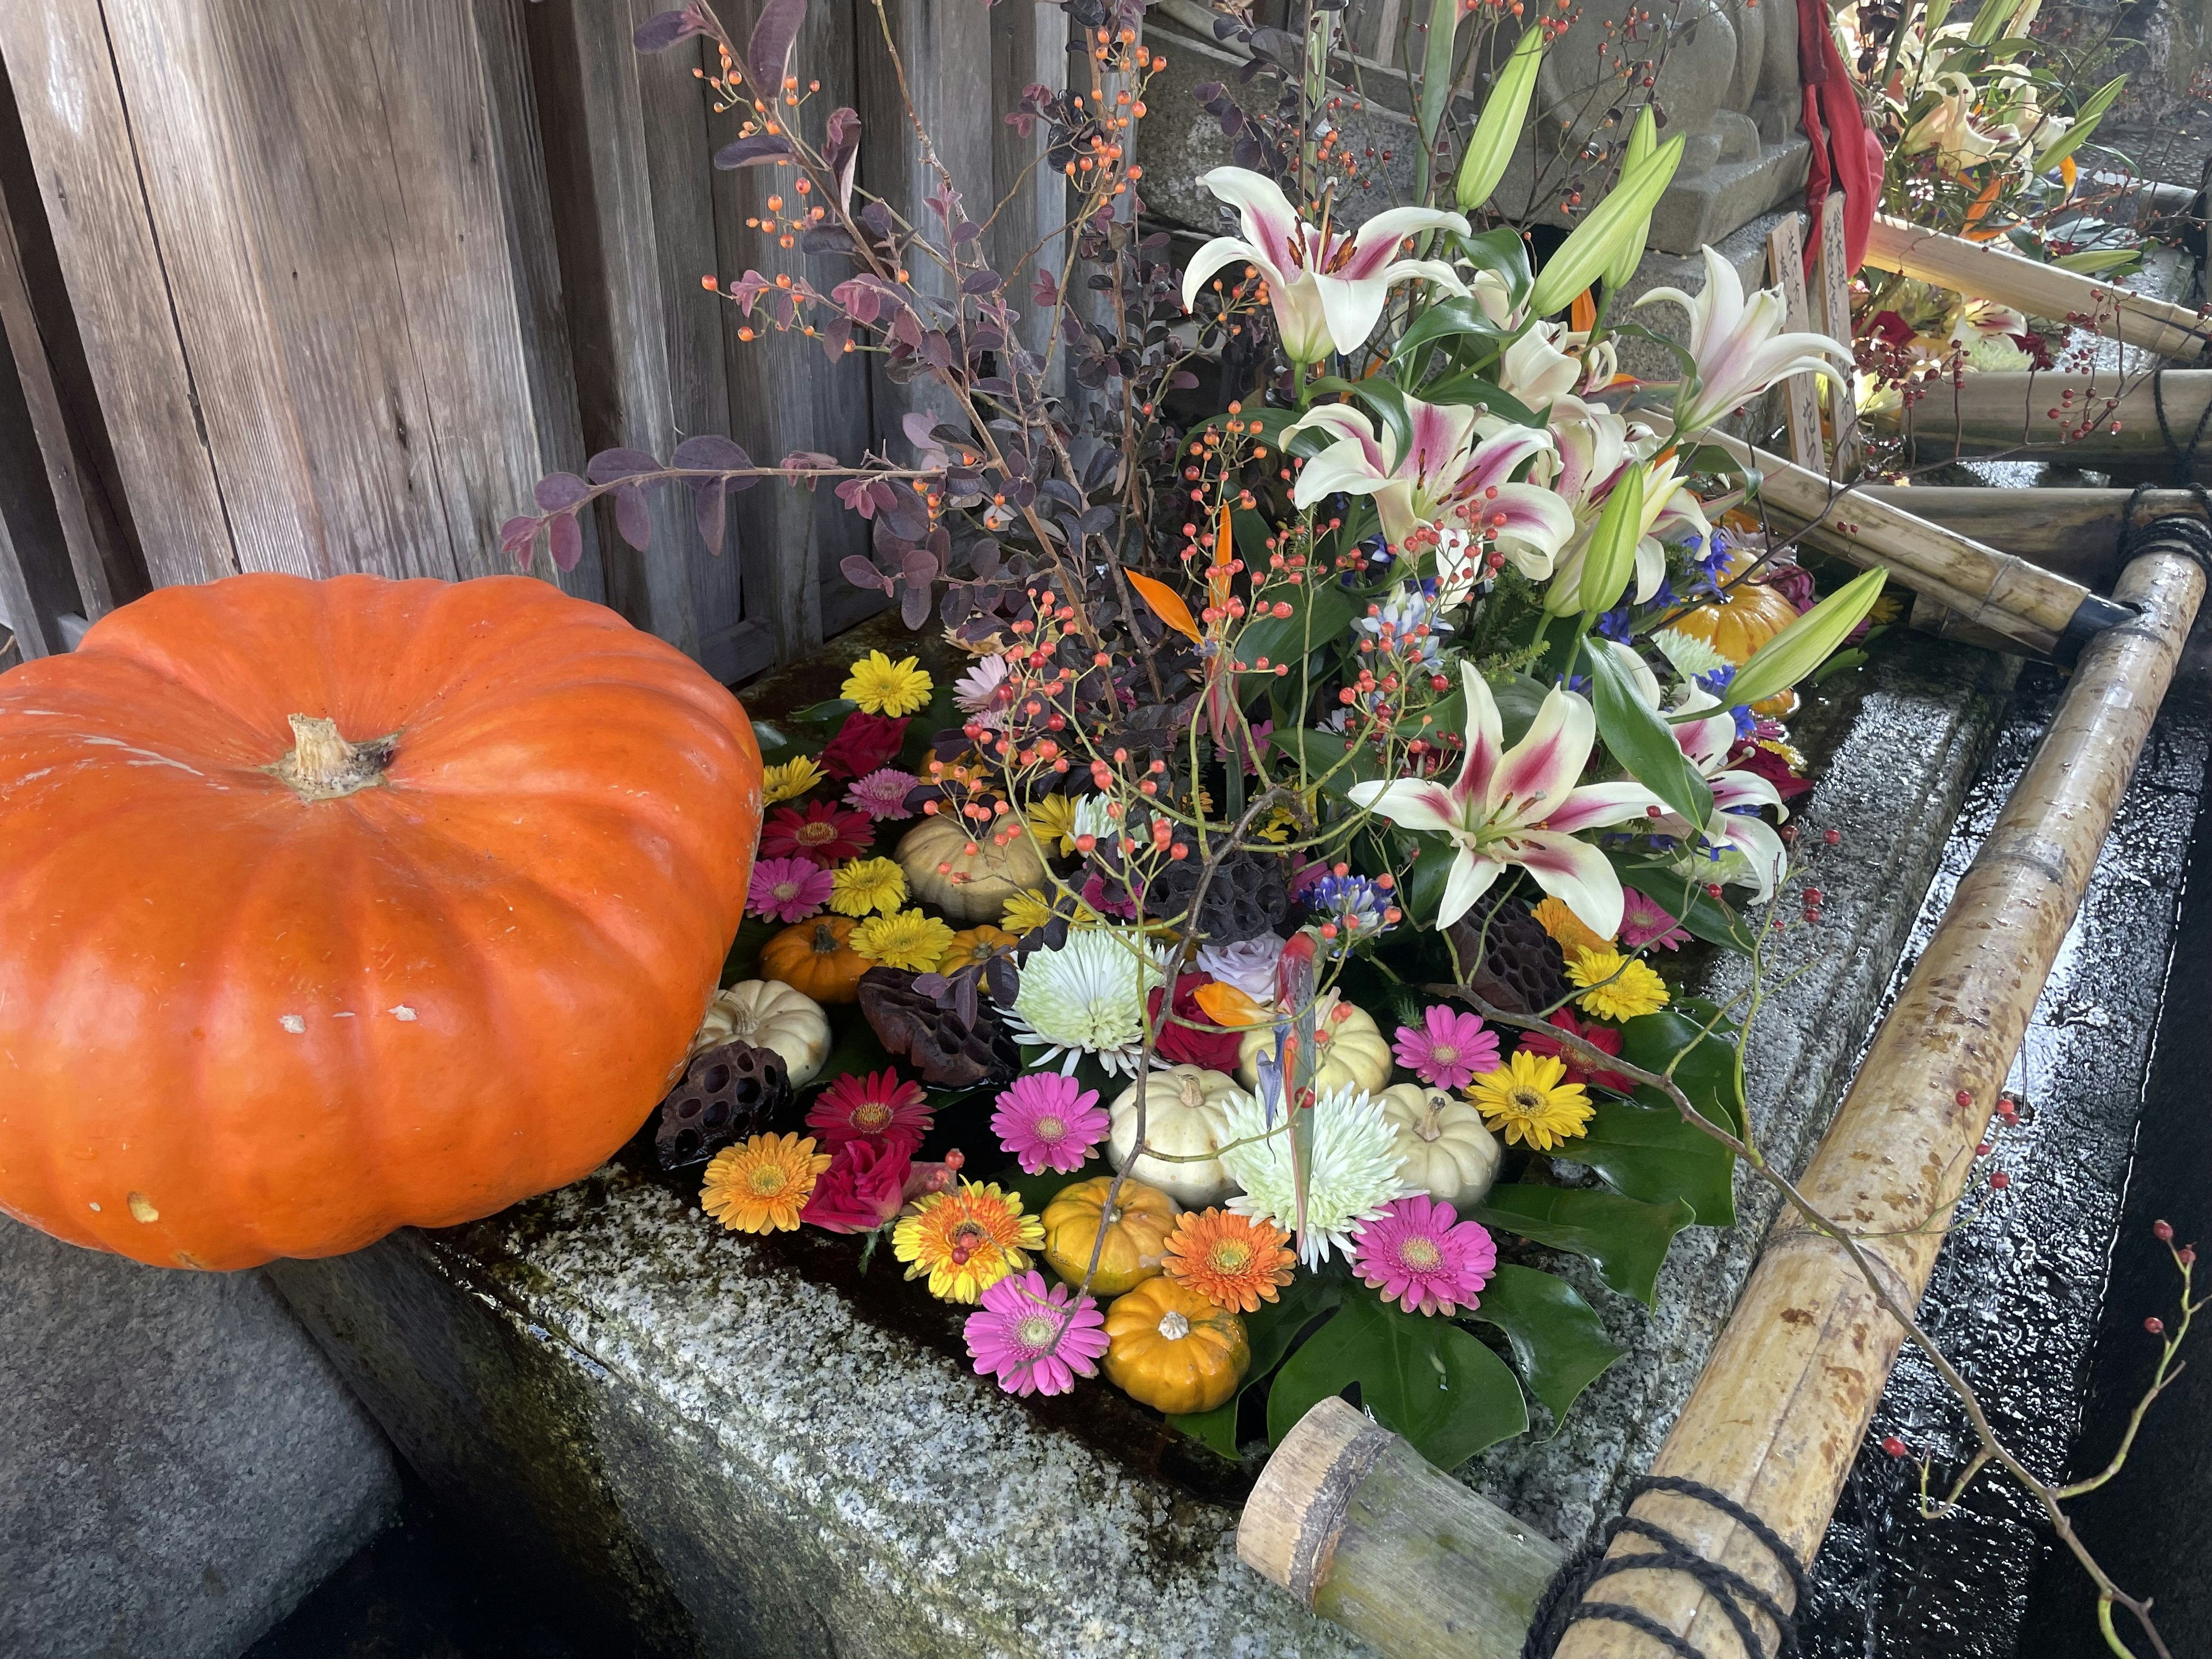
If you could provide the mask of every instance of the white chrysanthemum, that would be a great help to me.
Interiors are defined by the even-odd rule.
[[[1670,628],[1659,630],[1651,636],[1651,643],[1658,649],[1683,680],[1690,681],[1728,665],[1729,661],[1707,641],[1684,632]]]
[[[1073,809],[1072,834],[1076,836],[1089,836],[1099,841],[1111,843],[1115,823],[1109,813],[1110,799],[1103,794],[1090,794],[1077,798]]]
[[[984,727],[995,729],[1004,724],[1008,698],[1004,690],[1010,673],[1004,658],[995,654],[981,658],[955,684],[955,705]]]
[[[1351,1254],[1355,1224],[1375,1218],[1390,1201],[1415,1190],[1401,1178],[1401,1155],[1383,1108],[1365,1091],[1348,1087],[1319,1097],[1313,1109],[1312,1171],[1308,1182],[1305,1235],[1299,1243],[1301,1261],[1316,1270],[1334,1249]],[[1228,1103],[1225,1119],[1231,1146],[1220,1154],[1223,1166],[1244,1190],[1227,1201],[1231,1210],[1295,1231],[1297,1211],[1288,1131],[1268,1135],[1267,1110],[1258,1099],[1241,1095]]]
[[[1092,1053],[1109,1071],[1133,1077],[1138,1068],[1146,1036],[1147,994],[1165,982],[1166,947],[1146,939],[1133,928],[1103,927],[1072,932],[1060,950],[1034,952],[1020,969],[1020,988],[1007,1020],[1018,1041],[1026,1047],[1042,1047],[1042,1060],[1062,1056],[1061,1072],[1072,1073],[1080,1054]]]

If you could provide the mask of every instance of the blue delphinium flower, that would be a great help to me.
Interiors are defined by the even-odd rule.
[[[1434,597],[1419,584],[1407,583],[1382,602],[1376,615],[1355,618],[1354,631],[1382,641],[1386,625],[1391,635],[1386,647],[1413,666],[1440,666],[1443,651],[1443,636],[1454,630],[1437,619]],[[1416,629],[1425,625],[1428,633],[1416,639]]]
[[[1306,896],[1310,909],[1318,916],[1336,921],[1340,931],[1335,944],[1339,948],[1378,936],[1390,928],[1382,914],[1389,906],[1388,896],[1369,878],[1355,874],[1341,876],[1332,874],[1319,878]]]

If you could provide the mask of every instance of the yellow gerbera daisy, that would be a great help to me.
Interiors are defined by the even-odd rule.
[[[1584,1010],[1602,1018],[1622,1021],[1658,1011],[1668,1003],[1668,993],[1662,977],[1642,960],[1626,957],[1609,947],[1569,952],[1568,976],[1577,988],[1588,988],[1577,1000]]]
[[[1565,1081],[1566,1069],[1559,1058],[1516,1050],[1507,1066],[1476,1077],[1472,1086],[1473,1102],[1493,1132],[1502,1133],[1509,1144],[1518,1142],[1547,1152],[1559,1142],[1584,1134],[1593,1108],[1583,1085]]]
[[[1057,849],[1063,857],[1078,852],[1075,838],[1075,803],[1065,794],[1054,793],[1029,804],[1024,814],[1032,836],[1040,842],[1057,842]]]
[[[811,1196],[820,1175],[833,1161],[829,1154],[816,1154],[812,1138],[758,1133],[716,1154],[706,1169],[702,1193],[702,1207],[732,1230],[750,1232],[797,1230],[800,1210]]]
[[[933,972],[951,944],[954,931],[944,921],[915,908],[868,918],[855,927],[848,939],[848,947],[860,956],[888,967],[915,972]]]
[[[851,860],[834,872],[830,908],[838,914],[858,918],[879,911],[892,912],[904,901],[907,890],[904,874],[900,866],[890,858],[877,857]]]
[[[774,805],[803,796],[823,780],[823,773],[812,757],[802,757],[794,760],[764,769],[763,778],[763,805]]]
[[[1024,1214],[1021,1197],[996,1185],[963,1181],[957,1190],[924,1195],[894,1229],[892,1243],[896,1258],[909,1264],[905,1276],[910,1279],[927,1274],[929,1291],[942,1299],[969,1304],[978,1301],[981,1291],[1014,1271],[1029,1267],[1029,1250],[1042,1249],[1044,1237],[1040,1218]]]
[[[896,717],[912,714],[926,707],[934,686],[931,676],[919,666],[917,658],[908,657],[895,663],[878,649],[854,662],[849,674],[841,688],[841,695],[867,714]]]
[[[1566,903],[1556,896],[1547,896],[1534,909],[1534,919],[1559,945],[1570,961],[1581,951],[1600,951],[1608,949],[1613,942],[1584,924]]]

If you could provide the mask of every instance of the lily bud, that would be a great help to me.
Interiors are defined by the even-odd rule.
[[[1501,179],[1522,129],[1540,68],[1544,43],[1541,26],[1528,28],[1499,71],[1462,158],[1455,185],[1456,201],[1462,213],[1471,211],[1488,200]]]
[[[1790,689],[1833,653],[1871,611],[1886,580],[1887,571],[1878,568],[1868,570],[1802,615],[1764,645],[1741,668],[1729,684],[1729,698],[1733,705],[1752,705]]]
[[[1637,166],[1626,169],[1615,188],[1573,231],[1544,265],[1531,292],[1529,315],[1541,318],[1557,313],[1613,265],[1631,243],[1639,243],[1647,236],[1652,211],[1674,175],[1686,145],[1686,136],[1680,133]]]

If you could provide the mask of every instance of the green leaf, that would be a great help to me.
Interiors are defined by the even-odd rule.
[[[1668,1007],[1623,1023],[1621,1058],[1645,1071],[1671,1074],[1674,1081],[1701,1115],[1741,1137],[1745,1125],[1740,1029],[1718,1017],[1715,1005],[1702,998],[1681,998]],[[1651,1085],[1641,1085],[1637,1097],[1650,1106],[1675,1109],[1669,1097]]]
[[[1511,1370],[1481,1342],[1450,1319],[1404,1313],[1362,1291],[1347,1296],[1339,1311],[1285,1364],[1269,1394],[1267,1419],[1270,1441],[1277,1445],[1312,1406],[1358,1383],[1362,1404],[1380,1424],[1405,1437],[1433,1465],[1449,1471],[1489,1445],[1527,1431],[1526,1402]]]
[[[1516,672],[1489,683],[1500,716],[1503,741],[1509,747],[1521,740],[1533,724],[1551,688],[1526,673]],[[1463,702],[1460,720],[1464,727]],[[1464,698],[1462,691],[1452,695]]]
[[[1220,1407],[1204,1413],[1182,1416],[1170,1415],[1166,1419],[1170,1429],[1197,1440],[1226,1458],[1235,1462],[1240,1455],[1235,1434],[1240,1400],[1234,1396]]]
[[[1474,300],[1455,298],[1428,307],[1408,325],[1391,350],[1393,363],[1411,361],[1414,354],[1439,341],[1470,334],[1493,340],[1502,338],[1509,332],[1492,323]]]
[[[1419,854],[1411,863],[1405,878],[1404,913],[1419,927],[1432,927],[1439,912],[1451,866],[1459,852],[1450,839],[1438,833],[1412,833],[1409,837],[1418,846]]]
[[[1421,398],[1433,404],[1481,405],[1491,414],[1516,423],[1541,427],[1545,423],[1522,404],[1490,380],[1470,372],[1453,374],[1417,389]]]
[[[1243,1317],[1251,1355],[1245,1387],[1256,1386],[1279,1364],[1310,1323],[1339,1306],[1347,1281],[1342,1278],[1300,1269],[1274,1303],[1263,1303],[1258,1310]]]
[[[838,697],[788,714],[785,718],[799,723],[825,726],[841,722],[844,716],[854,711],[858,706],[849,699]]]
[[[1692,937],[1750,953],[1756,942],[1752,933],[1729,908],[1707,893],[1704,881],[1664,864],[1615,864],[1623,884],[1644,894],[1678,919]]]
[[[1656,1280],[1673,1237],[1695,1219],[1690,1206],[1679,1200],[1666,1205],[1648,1204],[1611,1193],[1583,1188],[1571,1189],[1517,1183],[1493,1187],[1472,1217],[1486,1225],[1589,1259],[1608,1287],[1656,1307]],[[1559,1149],[1559,1157],[1574,1158],[1576,1143],[1569,1141]]]
[[[759,951],[786,926],[775,920],[748,916],[742,924],[726,957],[720,983],[726,987],[756,976]]]
[[[2060,268],[2087,275],[2106,275],[2139,264],[2142,257],[2142,248],[2092,248],[2051,258],[2050,263]]]
[[[1888,573],[1877,566],[1864,572],[1806,611],[1759,648],[1730,680],[1727,696],[1731,707],[1757,703],[1791,688],[1839,647],[1872,609]]]
[[[1288,617],[1269,616],[1251,620],[1237,634],[1231,645],[1235,660],[1254,665],[1264,656],[1272,666],[1269,672],[1253,672],[1239,677],[1239,698],[1247,701],[1274,684],[1272,664],[1291,664],[1292,680],[1310,651],[1341,643],[1347,638],[1353,617],[1364,611],[1365,601],[1331,578],[1304,584],[1289,600],[1293,611]]]
[[[1015,1175],[994,1178],[1002,1189],[1019,1194],[1025,1212],[1040,1216],[1048,1204],[1060,1192],[1078,1182],[1115,1173],[1110,1165],[1102,1158],[1094,1154],[1073,1174],[1047,1170],[1034,1175]]]
[[[1729,1148],[1683,1120],[1672,1103],[1656,1107],[1595,1097],[1595,1109],[1583,1137],[1574,1144],[1573,1158],[1597,1170],[1608,1184],[1629,1198],[1660,1205],[1680,1199],[1692,1207],[1697,1224],[1724,1227],[1734,1222],[1732,1185],[1734,1156]]]
[[[1526,1386],[1551,1412],[1556,1426],[1563,1424],[1576,1397],[1619,1358],[1623,1351],[1610,1340],[1596,1311],[1570,1285],[1556,1275],[1522,1267],[1504,1264],[1496,1269],[1471,1317],[1494,1325],[1505,1335]]]
[[[1654,793],[1676,815],[1702,830],[1712,811],[1712,796],[1705,779],[1686,757],[1668,726],[1639,694],[1626,669],[1607,641],[1592,641],[1583,657],[1588,666],[1597,729],[1607,748],[1636,780]]]
[[[836,1042],[810,1090],[828,1085],[846,1074],[865,1074],[897,1064],[881,1043],[856,1005],[827,1009]]]
[[[1499,184],[1524,126],[1529,103],[1535,86],[1544,46],[1543,29],[1539,25],[1527,30],[1498,74],[1463,155],[1455,185],[1455,198],[1462,212],[1468,212],[1486,203]]]
[[[1529,308],[1533,317],[1547,317],[1563,309],[1609,268],[1629,243],[1647,234],[1651,214],[1680,165],[1686,135],[1678,134],[1638,166],[1626,170],[1613,191],[1574,229],[1545,264],[1532,289]]]
[[[2112,79],[2080,105],[2070,129],[2038,158],[2035,165],[2039,171],[2053,168],[2094,134],[2102,118],[2124,88],[2127,77],[2124,75]]]

